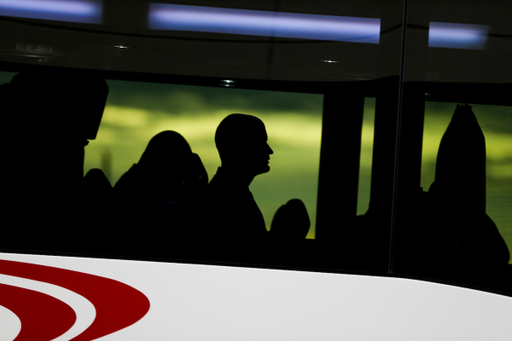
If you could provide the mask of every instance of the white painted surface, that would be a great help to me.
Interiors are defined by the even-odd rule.
[[[147,315],[134,325],[100,339],[105,341],[156,340],[237,340],[295,340],[378,340],[383,341],[416,340],[508,340],[512,334],[510,319],[512,311],[512,298],[453,286],[396,278],[230,267],[64,257],[0,254],[0,258],[29,262],[85,272],[118,280],[138,289],[150,299],[151,307]]]
[[[0,341],[13,341],[21,331],[21,322],[17,315],[10,310],[0,305]]]

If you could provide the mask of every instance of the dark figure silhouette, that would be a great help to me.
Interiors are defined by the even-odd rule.
[[[102,170],[97,168],[93,168],[88,171],[84,177],[83,182],[83,221],[86,228],[87,232],[81,236],[82,241],[87,245],[87,251],[108,251],[112,244],[112,239],[110,235],[112,232],[112,227],[117,223],[113,220],[112,213],[113,208],[112,191],[112,187],[108,179]]]
[[[187,229],[193,222],[192,217],[195,204],[204,193],[208,180],[208,175],[198,155],[193,153],[187,141],[178,133],[174,131],[163,131],[154,136],[148,144],[138,163],[133,165],[119,180],[114,187],[115,195],[118,207],[117,211],[119,216],[124,222],[123,226],[131,226],[133,229],[123,234],[129,237],[128,243],[137,243],[149,248],[156,248],[159,243],[170,238],[181,238],[187,233]]]
[[[484,135],[469,104],[462,106],[458,105],[450,123],[441,141],[437,158],[435,179],[424,199],[426,209],[425,232],[421,237],[424,253],[424,261],[448,271],[465,268],[471,271],[487,270],[506,265],[509,260],[509,251],[495,224],[485,212],[486,190],[486,176],[485,167],[486,151]]]
[[[208,186],[210,211],[210,219],[208,224],[214,224],[211,231],[212,236],[224,239],[234,239],[257,240],[266,239],[267,233],[264,218],[249,189],[249,185],[257,175],[265,173],[270,170],[269,164],[270,156],[273,152],[267,142],[267,135],[264,123],[254,116],[242,114],[231,114],[220,123],[215,133],[215,141],[222,164]]]
[[[310,227],[310,220],[304,203],[299,199],[291,199],[286,204],[281,206],[276,212],[272,221],[270,232],[272,239],[284,241],[296,241],[305,239]]]
[[[112,188],[112,187],[108,179],[102,170],[97,168],[93,168],[88,171],[84,177],[84,194],[89,197],[94,198],[108,194]]]
[[[277,239],[286,239],[290,240],[303,239],[308,232],[310,224],[308,215],[304,205],[299,199],[294,199],[283,206],[277,212],[272,225],[272,233],[268,233],[265,224],[264,218],[249,189],[249,185],[257,175],[264,174],[270,170],[269,161],[273,151],[267,142],[267,135],[264,123],[254,116],[242,114],[231,114],[220,123],[216,131],[215,141],[222,164],[208,186],[210,213],[206,226],[212,227],[205,235],[226,240],[257,241],[267,240],[271,235]]]
[[[68,230],[72,227],[77,231],[82,221],[82,190],[84,148],[90,140],[95,139],[107,98],[108,88],[105,80],[79,71],[52,71],[24,72],[14,76],[8,86],[3,88],[8,95],[3,104],[4,130],[2,137],[3,156],[2,179],[2,193],[6,199],[5,211],[11,219],[6,219],[11,228],[6,231],[5,244],[36,249],[49,249],[58,250],[62,247],[71,247],[79,240]]]

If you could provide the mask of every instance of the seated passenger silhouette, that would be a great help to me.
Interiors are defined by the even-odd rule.
[[[222,164],[208,186],[210,211],[210,220],[206,224],[213,224],[213,228],[208,235],[226,240],[260,241],[270,238],[280,240],[297,240],[304,239],[310,227],[310,220],[303,202],[298,199],[292,199],[277,211],[271,226],[271,233],[267,232],[264,218],[249,189],[250,184],[257,175],[267,173],[270,169],[269,165],[270,155],[274,154],[267,141],[267,134],[264,123],[260,119],[250,115],[240,114],[231,114],[224,119],[218,127],[215,136],[215,141]]]
[[[83,244],[87,245],[88,251],[97,251],[108,250],[111,246],[113,241],[110,237],[111,227],[117,223],[111,217],[112,209],[112,187],[108,179],[102,170],[97,168],[93,168],[88,171],[83,179],[83,215],[82,220],[84,228],[86,228],[87,233],[82,234],[81,239]]]
[[[254,116],[242,114],[231,114],[220,123],[215,133],[215,142],[221,160],[221,164],[208,186],[210,211],[209,224],[213,224],[212,236],[228,239],[262,240],[268,237],[264,218],[249,189],[249,185],[257,175],[267,173],[270,169],[269,165],[270,155],[274,153],[267,142],[267,135],[264,123]]]
[[[421,241],[423,245],[425,261],[435,265],[463,267],[474,269],[478,267],[482,269],[507,264],[510,256],[507,246],[493,221],[486,213],[486,155],[485,138],[470,105],[458,105],[450,123],[441,141],[437,157],[435,179],[430,188],[426,200],[426,211],[427,215],[423,222],[429,226],[424,229],[430,233],[422,233]]]
[[[208,177],[205,169],[198,155],[193,153],[188,143],[183,136],[174,131],[163,131],[154,136],[149,142],[138,163],[134,164],[119,180],[114,187],[115,196],[118,203],[118,212],[126,225],[139,228],[144,226],[144,230],[140,230],[134,241],[144,241],[153,245],[163,238],[167,239],[171,228],[174,235],[182,234],[195,201],[206,188]]]
[[[108,94],[108,87],[105,80],[92,74],[76,70],[41,69],[37,71],[27,71],[15,75],[8,85],[2,87],[0,96],[4,101],[4,133],[2,137],[3,160],[2,178],[9,180],[2,183],[2,192],[9,200],[5,211],[13,218],[10,225],[19,224],[23,229],[11,228],[5,240],[9,242],[19,239],[25,248],[35,247],[56,250],[66,248],[70,249],[79,244],[79,240],[69,230],[72,225],[74,230],[79,232],[83,214],[82,201],[82,192],[84,149],[88,142],[95,139],[98,130]]]

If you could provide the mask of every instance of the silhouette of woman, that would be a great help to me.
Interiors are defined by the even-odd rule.
[[[141,228],[134,237],[133,241],[139,243],[144,241],[148,248],[152,248],[162,239],[167,240],[170,227],[175,237],[182,237],[186,230],[194,203],[200,197],[208,182],[208,177],[205,169],[198,155],[193,153],[187,141],[178,133],[174,131],[163,131],[154,136],[148,144],[138,163],[133,165],[119,180],[114,187],[115,196],[119,206],[119,212],[124,219],[125,224]]]

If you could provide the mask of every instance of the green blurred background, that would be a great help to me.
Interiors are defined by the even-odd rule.
[[[250,188],[265,218],[268,229],[276,210],[292,198],[299,198],[303,200],[308,210],[313,225],[308,236],[314,239],[315,231],[316,209],[321,130],[322,104],[323,96],[319,95],[234,89],[119,81],[108,80],[110,91],[101,126],[96,139],[86,147],[85,172],[92,168],[102,168],[114,185],[122,174],[138,161],[151,137],[163,130],[173,130],[182,134],[189,143],[193,151],[200,156],[211,179],[220,165],[220,161],[214,142],[215,130],[223,118],[232,113],[242,113],[257,116],[265,123],[268,135],[268,143],[274,151],[270,161],[271,171],[256,177]]]
[[[215,130],[223,118],[232,113],[243,113],[257,116],[265,123],[268,135],[268,143],[274,151],[270,161],[271,171],[256,177],[250,188],[264,216],[268,230],[276,210],[292,198],[299,198],[304,201],[312,223],[308,238],[315,238],[316,209],[321,136],[323,95],[312,94],[206,87],[118,81],[108,80],[110,92],[97,139],[86,146],[85,167],[86,172],[91,168],[100,168],[104,170],[112,184],[139,159],[151,137],[163,130],[174,130],[183,135],[189,143],[193,151],[200,155],[211,180],[220,163],[214,140]],[[368,208],[373,140],[374,99],[368,98],[365,103],[364,126],[363,130],[360,179],[360,194],[358,198],[358,214],[364,214]]]

